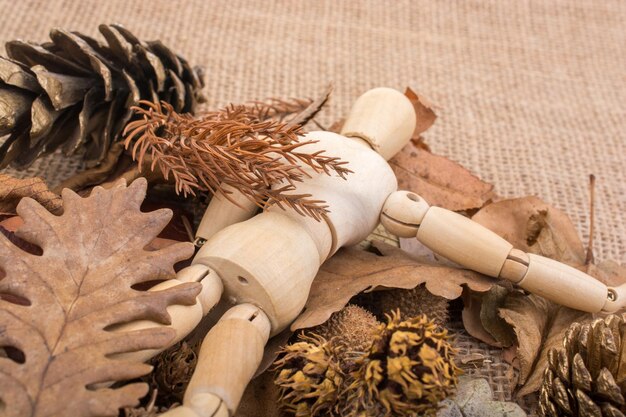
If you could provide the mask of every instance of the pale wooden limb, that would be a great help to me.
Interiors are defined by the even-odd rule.
[[[419,196],[405,192],[395,192],[386,200],[380,220],[390,231],[404,237],[410,237],[417,228],[416,238],[435,252],[460,265],[490,276],[509,280],[526,290],[562,305],[580,310],[594,313],[602,311],[612,312],[626,306],[626,285],[615,288],[610,288],[582,271],[548,258],[514,249],[510,243],[484,227],[459,214],[437,207],[429,207]]]
[[[430,207],[426,201],[415,193],[404,191],[397,191],[389,195],[385,202],[381,213],[380,220],[384,227],[391,233],[397,236],[407,238],[416,237],[419,226]]]
[[[203,394],[196,394],[193,398],[189,399],[188,404],[173,408],[162,414],[159,416],[166,417],[229,417],[231,416],[226,405],[222,399],[213,394],[207,393]]]
[[[237,190],[230,186],[224,184],[223,189],[231,192],[228,197],[216,193],[211,200],[206,210],[196,233],[195,243],[200,246],[218,232],[226,227],[236,223],[242,222],[250,218],[257,212],[258,208],[256,204]]]
[[[600,312],[603,308],[607,301],[608,289],[604,284],[588,275],[574,268],[554,260],[533,254],[528,254],[530,260],[527,273],[517,285],[531,292],[565,306],[588,312]]]
[[[494,277],[498,276],[513,246],[504,239],[484,227],[457,213],[438,207],[431,207],[427,212],[422,221],[417,234],[417,239],[432,250],[437,253],[456,263],[481,273]]]
[[[264,347],[269,337],[271,325],[269,320],[262,310],[251,304],[242,304],[229,309],[220,320],[209,332],[203,342],[199,353],[197,366],[184,396],[183,405],[191,408],[202,415],[196,406],[201,405],[204,409],[204,403],[207,398],[219,397],[231,414],[235,412],[245,389],[260,363],[263,356]]]
[[[160,350],[144,350],[136,352],[115,355],[115,359],[120,359],[144,362],[163,350],[177,343],[189,334],[220,299],[223,291],[223,284],[217,273],[202,265],[202,271],[199,267],[189,271],[192,267],[182,270],[181,279],[173,279],[165,281],[153,287],[148,291],[155,291],[164,290],[186,282],[202,282],[202,289],[195,304],[189,306],[179,305],[172,305],[167,307],[167,311],[171,318],[171,322],[168,326],[148,320],[139,320],[113,327],[110,331],[121,332],[127,332],[156,327],[168,327],[176,330],[176,337],[166,346]]]

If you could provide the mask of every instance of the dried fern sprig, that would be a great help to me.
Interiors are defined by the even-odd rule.
[[[288,126],[284,123],[270,120],[262,121],[258,119],[258,114],[245,106],[231,105],[222,110],[209,112],[197,119],[185,114],[177,114],[167,102],[156,103],[141,101],[142,106],[132,108],[142,118],[128,124],[124,132],[126,136],[125,145],[127,149],[132,145],[132,157],[142,166],[147,155],[151,160],[151,170],[158,166],[167,180],[170,174],[175,180],[177,192],[194,195],[196,189],[219,193],[230,200],[228,186],[237,190],[261,207],[267,204],[287,205],[300,214],[310,216],[318,220],[328,211],[323,201],[311,199],[309,194],[296,195],[288,193],[296,189],[295,184],[310,176],[304,165],[316,172],[330,175],[333,171],[343,178],[351,171],[345,167],[346,162],[319,151],[309,154],[298,149],[316,141],[300,141],[298,135],[302,133],[300,126]]]

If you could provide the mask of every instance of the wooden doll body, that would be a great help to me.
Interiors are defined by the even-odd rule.
[[[208,210],[213,218],[203,220],[197,236],[205,242],[195,257],[190,268],[205,268],[220,279],[223,284],[222,300],[233,306],[208,333],[200,349],[197,369],[193,376],[181,407],[167,414],[171,416],[224,416],[234,413],[244,389],[259,363],[266,339],[287,327],[301,311],[308,297],[311,284],[322,263],[342,246],[357,244],[369,235],[379,223],[379,216],[386,199],[397,187],[395,175],[383,157],[373,149],[392,155],[409,141],[416,124],[414,109],[409,100],[398,91],[382,88],[371,90],[358,100],[346,124],[350,129],[350,137],[329,132],[311,132],[302,139],[316,142],[301,146],[300,151],[311,153],[323,150],[328,154],[349,161],[348,167],[352,172],[345,179],[335,175],[326,175],[307,167],[308,178],[297,184],[293,194],[310,194],[315,200],[324,200],[330,209],[320,222],[304,216],[291,209],[271,206],[261,213],[241,222],[256,211],[251,207],[237,207],[223,198],[218,200]]]
[[[172,309],[172,327],[180,330],[178,340],[220,299],[232,306],[208,333],[201,347],[197,366],[181,406],[165,414],[171,417],[226,417],[234,413],[245,388],[260,362],[264,346],[269,337],[286,328],[300,313],[307,299],[311,284],[321,264],[343,246],[357,244],[370,234],[380,221],[391,233],[404,237],[415,237],[436,252],[464,266],[485,274],[506,279],[561,304],[588,311],[613,311],[622,307],[626,298],[626,287],[609,288],[578,270],[551,260],[514,249],[510,243],[485,228],[458,214],[438,207],[430,207],[424,199],[411,192],[397,191],[396,177],[386,162],[410,140],[416,124],[414,107],[403,94],[391,89],[381,88],[369,91],[357,100],[340,134],[325,132],[310,132],[304,139],[317,141],[299,148],[310,153],[321,151],[347,161],[352,172],[346,179],[309,170],[310,177],[297,184],[293,194],[309,194],[312,199],[326,201],[329,211],[320,222],[274,204],[255,216],[256,208],[234,192],[233,199],[244,202],[240,207],[221,197],[213,200],[198,231],[197,241],[205,242],[190,267],[179,273],[178,281],[202,281],[203,287],[197,305],[187,308],[194,313],[185,317],[181,309]]]

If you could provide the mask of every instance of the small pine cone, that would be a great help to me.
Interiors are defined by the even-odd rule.
[[[158,389],[159,395],[158,400],[160,404],[168,404],[174,402],[182,402],[185,391],[197,364],[197,353],[200,343],[190,345],[185,340],[160,353],[155,357],[151,361],[154,366],[154,370],[152,374],[152,381],[154,386]]]
[[[379,326],[378,332],[370,349],[357,363],[357,368],[351,375],[352,380],[342,410],[345,416],[431,416],[436,413],[439,402],[448,396],[456,386],[460,369],[455,365],[453,358],[457,351],[450,345],[448,331],[422,315],[402,321],[399,313],[395,312],[388,319],[388,323]]]
[[[334,416],[337,401],[340,389],[344,380],[344,376],[339,364],[333,344],[320,337],[309,337],[301,335],[298,342],[288,345],[282,349],[279,358],[275,363],[277,370],[275,383],[279,388],[279,406],[286,412],[297,417]]]
[[[333,314],[330,319],[323,324],[310,329],[305,333],[312,334],[318,334],[327,340],[331,340],[338,345],[344,346],[347,352],[365,352],[371,345],[374,335],[374,331],[380,324],[373,314],[359,306],[353,305],[349,305],[339,311]]]
[[[623,343],[626,331],[624,316],[611,315],[603,319],[597,319],[590,323],[573,323],[568,329],[564,337],[562,349],[551,349],[548,355],[548,367],[545,372],[539,400],[539,411],[541,416],[602,417],[625,417],[626,411],[624,369],[626,365],[626,358],[622,357],[622,351],[626,347]]]
[[[434,295],[429,292],[424,285],[420,285],[410,290],[402,289],[394,289],[386,291],[381,291],[377,294],[380,311],[384,314],[388,314],[394,310],[399,309],[402,316],[406,318],[416,317],[420,315],[425,314],[439,325],[444,326],[447,322],[449,318],[448,310],[449,302],[446,298]]]
[[[0,57],[0,140],[7,135],[0,147],[0,169],[10,164],[18,168],[26,167],[39,157],[61,148],[68,154],[83,152],[88,165],[96,165],[105,158],[112,144],[121,140],[121,133],[133,114],[130,107],[143,99],[153,101],[163,100],[172,104],[177,112],[192,112],[201,95],[200,90],[203,86],[201,70],[190,67],[186,60],[176,54],[159,41],[143,42],[120,25],[100,25],[99,29],[107,43],[102,43],[81,33],[55,28],[50,33],[51,43],[37,44],[17,40],[6,43],[7,58]]]

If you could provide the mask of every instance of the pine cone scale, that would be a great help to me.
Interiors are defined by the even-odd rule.
[[[36,93],[40,93],[41,89],[38,84],[36,78],[28,72],[27,68],[18,63],[4,57],[0,56],[0,80],[9,85]]]
[[[21,121],[27,116],[31,101],[32,101],[32,95],[9,85],[4,85],[0,83],[0,135],[8,134],[14,129],[16,129]]]

